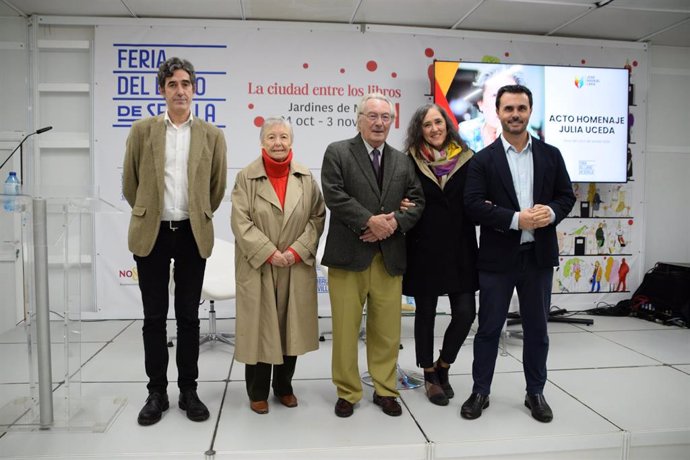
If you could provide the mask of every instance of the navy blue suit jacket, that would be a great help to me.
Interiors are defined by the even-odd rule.
[[[480,246],[477,267],[481,270],[500,272],[516,269],[521,234],[521,230],[510,230],[510,224],[515,212],[520,210],[516,193],[506,154],[500,137],[495,142],[478,152],[469,166],[464,199],[468,215],[480,225]],[[558,249],[556,226],[571,210],[576,200],[568,173],[560,151],[554,147],[532,137],[532,149],[534,169],[533,203],[547,205],[555,212],[555,220],[553,224],[535,230],[535,252],[538,267],[553,267],[558,265]]]

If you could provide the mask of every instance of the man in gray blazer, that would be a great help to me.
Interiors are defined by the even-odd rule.
[[[129,247],[136,261],[144,314],[143,339],[149,396],[138,417],[139,425],[152,425],[160,420],[163,412],[168,409],[167,381],[168,352],[166,335],[166,322],[168,311],[168,289],[171,259],[175,259],[175,315],[177,323],[177,345],[176,361],[178,369],[179,406],[192,421],[202,421],[209,418],[208,410],[196,393],[198,373],[199,337],[198,310],[206,260],[211,254],[214,238],[212,216],[222,201],[226,185],[226,143],[221,129],[192,116],[191,109],[195,85],[194,68],[190,62],[171,57],[161,65],[157,76],[160,94],[166,99],[166,113],[134,122],[128,137],[123,168],[123,195],[132,208],[129,230]]]
[[[338,399],[335,406],[336,415],[343,418],[352,415],[354,405],[363,397],[358,365],[358,339],[364,303],[366,302],[367,355],[368,369],[375,385],[374,402],[388,415],[397,416],[403,413],[398,402],[396,366],[400,341],[402,277],[406,267],[405,233],[417,222],[423,210],[424,203],[423,192],[410,160],[406,155],[388,145],[386,141],[395,114],[392,102],[380,93],[365,95],[358,107],[357,126],[360,134],[353,138],[330,144],[325,153],[322,168],[322,185],[325,202],[330,211],[329,229],[322,263],[329,268],[328,277],[333,329],[332,379],[337,388]],[[400,203],[406,196],[416,205],[400,212]]]

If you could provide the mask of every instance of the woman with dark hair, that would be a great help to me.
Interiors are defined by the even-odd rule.
[[[424,369],[426,395],[433,404],[447,405],[454,394],[448,378],[449,368],[454,362],[475,318],[475,292],[479,286],[475,266],[478,250],[474,223],[465,214],[463,198],[468,163],[474,154],[462,140],[446,112],[437,104],[428,104],[419,108],[412,117],[407,132],[406,149],[413,161],[426,198],[426,205],[421,218],[416,225],[407,235],[407,270],[403,280],[403,294],[414,297],[416,306],[414,329],[417,365]],[[438,297],[448,295],[451,309],[451,320],[445,332],[439,359],[433,362],[435,319]]]

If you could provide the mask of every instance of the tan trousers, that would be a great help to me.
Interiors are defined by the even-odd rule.
[[[386,271],[381,254],[377,254],[368,268],[360,272],[331,268],[328,272],[329,295],[332,309],[333,348],[332,355],[332,379],[337,388],[337,396],[354,404],[362,399],[362,385],[359,373],[358,358],[358,346],[359,332],[365,301],[367,306],[366,319],[366,340],[368,371],[373,380],[375,391],[380,396],[398,396],[396,366],[399,349],[401,330],[401,310],[402,276],[390,276]]]

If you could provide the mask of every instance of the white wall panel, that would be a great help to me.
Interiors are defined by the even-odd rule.
[[[684,128],[688,114],[686,73],[690,67],[689,49],[661,48],[653,52],[654,65],[648,82],[647,57],[638,45],[615,42],[608,48],[605,43],[535,37],[435,31],[409,28],[367,27],[385,40],[388,34],[424,36],[417,45],[399,50],[410,59],[394,59],[399,82],[418,85],[420,101],[429,93],[426,65],[435,59],[480,59],[486,55],[497,57],[505,62],[527,62],[576,65],[623,66],[628,56],[634,56],[639,67],[633,68],[633,79],[637,86],[636,124],[634,134],[638,142],[636,149],[645,154],[636,161],[636,180],[628,197],[636,208],[645,211],[635,219],[647,229],[640,233],[645,242],[639,249],[645,256],[645,269],[656,261],[674,255],[688,259],[687,236],[690,231],[689,213],[679,211],[686,202],[677,198],[689,195],[683,184],[687,184],[688,163],[685,156],[690,128]],[[39,27],[36,33],[40,45],[37,60],[37,83],[44,89],[36,92],[37,124],[55,125],[54,131],[44,134],[35,148],[38,173],[46,184],[58,185],[75,181],[91,181],[93,129],[92,122],[94,114],[92,87],[87,92],[82,85],[93,85],[93,41],[100,19],[81,18],[70,25],[51,24]],[[16,90],[2,95],[11,111],[3,110],[0,117],[21,130],[32,129],[27,83],[28,52],[9,51],[0,46],[0,56],[15,60],[7,78],[18,81]],[[17,30],[10,38],[12,42],[25,42],[29,30],[18,26],[24,19],[3,19],[1,39],[13,28]],[[417,72],[400,72],[414,63],[427,48],[435,50],[435,56],[424,56]],[[303,130],[297,133],[299,148],[312,150],[308,132]],[[269,28],[279,34],[282,27],[293,32],[302,28],[290,23],[281,24],[271,23]],[[237,152],[237,136],[228,138],[230,155],[252,155],[252,152]],[[261,78],[283,80],[281,68],[271,68],[270,74],[262,70]],[[341,57],[346,60],[366,59],[352,50]],[[135,25],[139,21],[104,20],[108,24]],[[287,47],[296,62],[300,59],[300,47]],[[252,27],[252,24],[227,22],[227,28]],[[121,155],[123,146],[108,146],[108,150]],[[266,55],[256,54],[257,63],[265,61]],[[672,209],[676,211],[670,226],[668,214]],[[152,24],[165,25],[165,20],[155,19]],[[588,298],[580,297],[577,303],[588,304]],[[250,61],[233,64],[247,66],[255,65]],[[655,146],[671,146],[666,153]],[[351,135],[355,131],[351,129],[340,137]],[[401,137],[396,134],[394,143],[399,144]],[[71,86],[48,86],[53,84],[76,85]],[[654,73],[654,67],[665,70]],[[216,222],[223,228],[227,222]],[[0,72],[9,72],[4,65]],[[180,25],[180,19],[170,22]],[[214,27],[224,27],[216,21]],[[645,149],[648,142],[654,148]],[[303,45],[310,47],[310,39]],[[305,32],[312,39],[313,33]],[[188,23],[197,27],[202,24]]]

